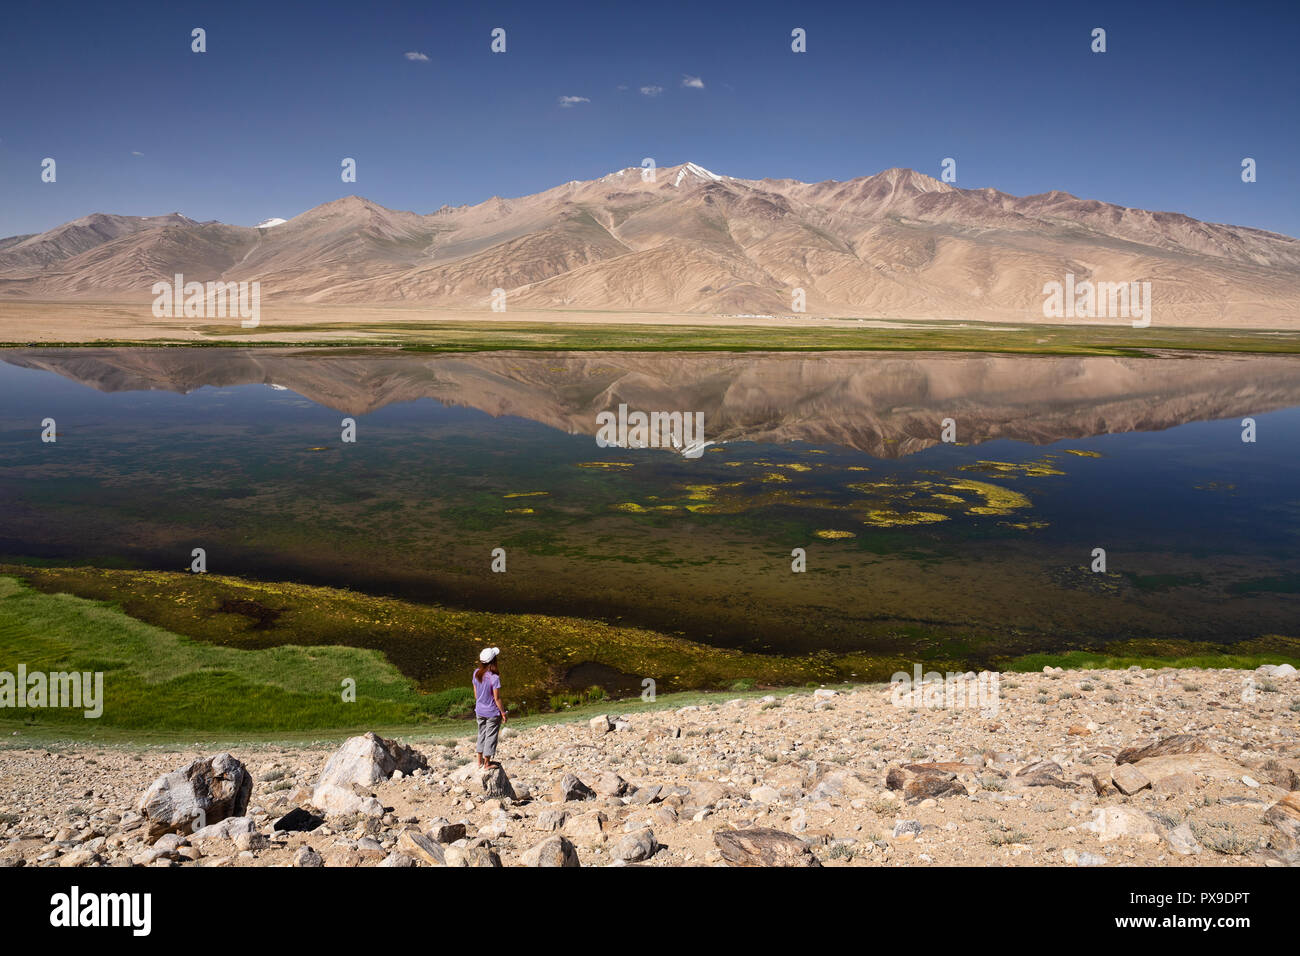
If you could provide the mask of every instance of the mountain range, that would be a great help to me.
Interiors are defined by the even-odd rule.
[[[1151,282],[1154,325],[1300,328],[1300,240],[1275,233],[1083,199],[1058,191],[1018,198],[991,188],[964,189],[903,168],[849,180],[806,183],[790,179],[738,179],[689,163],[655,170],[651,179],[638,166],[515,199],[498,198],[423,214],[393,210],[355,195],[328,202],[287,220],[269,219],[254,227],[195,221],[180,214],[144,217],[96,213],[38,234],[0,239],[0,300],[150,302],[152,285],[182,273],[187,281],[259,281],[264,302],[399,304],[487,311],[494,289],[505,289],[507,310],[638,311],[724,315],[795,315],[794,289],[804,289],[806,314],[815,316],[1042,321],[1046,282]]]

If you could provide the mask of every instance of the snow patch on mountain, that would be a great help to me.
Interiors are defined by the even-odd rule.
[[[673,186],[680,186],[685,178],[689,175],[700,181],[722,181],[723,177],[692,162],[688,162],[680,168]]]

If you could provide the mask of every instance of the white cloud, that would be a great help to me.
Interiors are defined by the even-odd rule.
[[[144,155],[142,152],[133,150],[132,155],[137,157],[141,157]]]
[[[663,87],[655,85],[649,85],[640,87],[640,93],[648,97],[653,97],[657,96],[663,92]]]
[[[429,61],[429,57],[425,53],[414,51],[404,53],[405,58],[410,61],[427,62]]]
[[[578,104],[589,103],[590,99],[586,97],[578,96],[561,96],[559,99],[559,105],[564,108],[568,108]]]
[[[705,85],[701,77],[688,75],[684,75],[681,84],[683,87],[699,89],[704,89]]]

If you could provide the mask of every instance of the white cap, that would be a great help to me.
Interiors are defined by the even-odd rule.
[[[486,664],[490,663],[497,658],[500,652],[500,648],[493,647],[482,650],[479,656],[480,662]]]

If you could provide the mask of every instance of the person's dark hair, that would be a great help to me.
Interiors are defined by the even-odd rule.
[[[487,664],[480,663],[474,674],[474,679],[481,682],[486,671],[490,671],[495,674],[499,674],[496,659]]]

